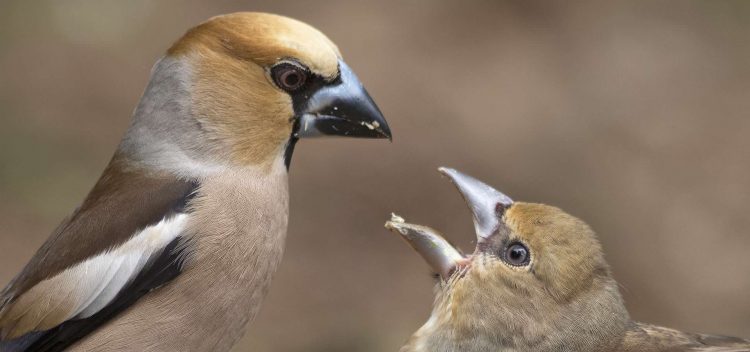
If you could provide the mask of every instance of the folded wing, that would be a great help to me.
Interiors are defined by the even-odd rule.
[[[162,175],[148,175],[126,171],[115,160],[110,165],[82,205],[70,218],[63,222],[22,271],[5,289],[0,297],[0,351],[55,351],[64,349],[134,303],[145,294],[171,280],[179,274],[186,246],[183,234],[190,217],[186,206],[197,188],[197,184]]]

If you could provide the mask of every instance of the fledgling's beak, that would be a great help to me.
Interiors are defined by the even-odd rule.
[[[391,220],[385,223],[385,227],[393,232],[398,233],[415,251],[421,255],[431,268],[437,272],[443,280],[447,280],[455,271],[455,270],[469,261],[435,230],[429,227],[413,224],[405,223],[404,219],[392,213]]]
[[[391,132],[387,123],[381,112],[352,70],[343,61],[339,59],[339,77],[332,83],[322,87],[316,91],[308,98],[307,103],[298,116],[300,125],[297,133],[297,137],[309,137],[325,135],[337,135],[351,137],[374,138],[385,138],[392,139]]]
[[[492,187],[474,178],[451,168],[441,167],[438,170],[450,179],[462,195],[473,215],[473,220],[478,240],[486,239],[498,230],[503,212],[513,204],[513,200],[504,194],[498,191]]]

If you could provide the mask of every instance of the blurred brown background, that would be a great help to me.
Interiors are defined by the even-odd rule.
[[[741,1],[550,2],[326,1],[47,1],[1,0],[0,5],[0,287],[19,270],[56,225],[84,197],[115,148],[158,56],[189,27],[216,14],[245,10],[274,12],[302,19],[331,36],[383,110],[394,132],[394,141],[303,140],[297,148],[291,171],[291,218],[286,256],[261,314],[236,351],[393,351],[428,318],[433,283],[426,265],[382,225],[391,211],[442,230],[463,248],[472,248],[471,218],[457,193],[434,169],[441,165],[453,166],[489,182],[516,199],[555,204],[588,221],[598,232],[633,317],[686,330],[750,336],[750,117],[750,3]]]

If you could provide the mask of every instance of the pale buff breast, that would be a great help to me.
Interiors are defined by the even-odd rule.
[[[288,221],[288,184],[286,171],[280,162],[267,170],[237,170],[225,171],[202,182],[199,192],[192,204],[195,211],[190,213],[186,232],[192,239],[192,251],[183,272],[173,282],[148,294],[119,316],[74,346],[73,351],[227,351],[245,333],[247,323],[253,320],[257,313],[282,256]]]

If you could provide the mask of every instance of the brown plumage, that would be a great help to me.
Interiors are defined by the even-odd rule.
[[[431,318],[411,338],[401,352],[494,351],[599,351],[646,352],[691,351],[750,351],[750,341],[731,337],[687,333],[632,321],[628,314],[594,232],[582,221],[555,207],[539,204],[516,202],[482,182],[451,169],[441,168],[442,172],[452,180],[467,202],[474,216],[477,243],[475,251],[467,257],[457,257],[458,252],[444,240],[438,232],[427,227],[407,223],[395,215],[385,226],[399,234],[441,274]]]
[[[265,13],[238,13],[214,17],[187,32],[155,65],[147,87],[133,115],[132,122],[108,167],[80,207],[56,229],[25,267],[0,294],[0,351],[226,351],[240,338],[257,313],[282,256],[288,220],[288,170],[296,140],[307,136],[334,135],[370,138],[391,138],[389,128],[377,107],[331,41],[313,27],[289,18]]]
[[[175,200],[182,199],[194,189],[193,184],[165,175],[139,173],[126,170],[119,165],[121,161],[116,157],[103,172],[99,180],[85,200],[72,215],[61,223],[51,236],[56,240],[46,242],[29,264],[6,288],[6,294],[11,293],[15,296],[22,294],[45,278],[58,274],[73,263],[80,261],[126,241],[139,229],[158,221],[176,205]],[[125,204],[141,204],[143,207],[136,207],[124,217],[122,212],[113,210]],[[91,233],[99,231],[110,234],[106,241]],[[60,253],[59,249],[64,249],[65,253]]]
[[[216,138],[230,144],[231,152],[230,158],[245,163],[268,165],[289,137],[293,127],[289,120],[294,114],[290,95],[269,84],[267,68],[282,59],[293,58],[324,79],[332,81],[338,74],[338,62],[340,55],[337,47],[324,35],[315,29],[301,22],[280,16],[241,13],[217,17],[192,29],[169,49],[168,55],[196,61],[192,93],[207,98],[197,100],[193,107],[197,121],[212,127]]]

